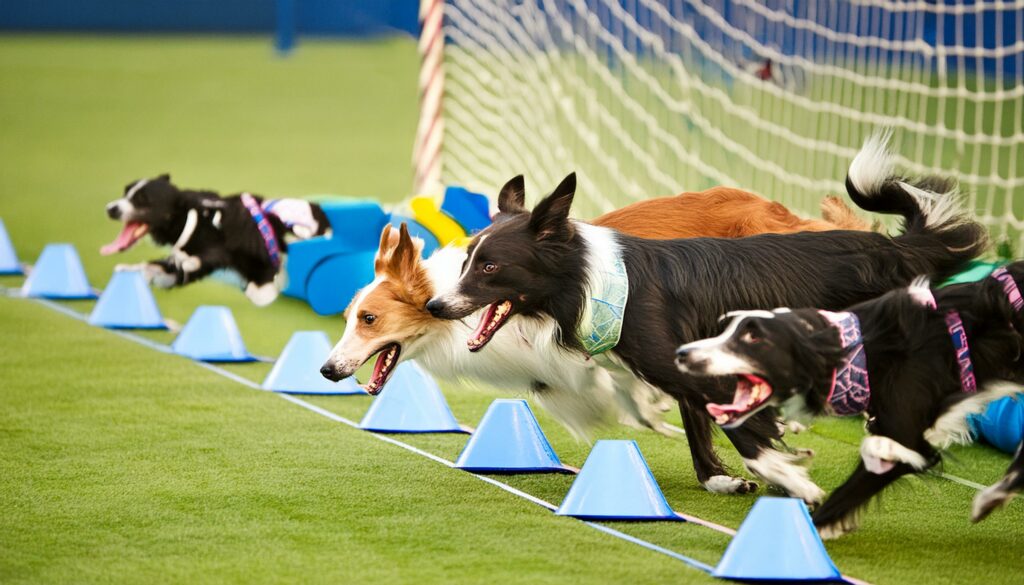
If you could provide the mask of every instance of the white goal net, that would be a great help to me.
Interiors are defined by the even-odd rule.
[[[720,184],[742,187],[779,201],[806,215],[816,215],[823,195],[844,192],[845,170],[865,136],[880,127],[892,127],[902,168],[911,173],[956,174],[971,205],[996,236],[1007,235],[1019,253],[1024,246],[1024,0],[930,1],[806,0],[444,0],[443,5],[443,66],[423,73],[441,85],[436,163],[440,180],[493,194],[509,177],[524,172],[532,199],[551,189],[569,170],[579,172],[576,214],[585,218],[642,198],[703,189]]]

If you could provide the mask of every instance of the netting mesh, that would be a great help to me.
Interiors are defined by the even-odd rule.
[[[511,176],[525,172],[532,198],[553,187],[570,169],[579,172],[576,214],[585,218],[640,199],[723,184],[743,187],[780,201],[804,214],[815,215],[823,195],[842,192],[846,168],[865,136],[879,127],[892,126],[902,168],[914,173],[956,174],[981,220],[1024,251],[1024,145],[1024,1],[914,2],[735,0],[706,1],[602,0],[446,0],[444,8],[444,125],[442,179],[492,193]]]

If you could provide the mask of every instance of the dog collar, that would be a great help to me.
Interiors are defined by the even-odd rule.
[[[1024,299],[1018,287],[1011,274],[1007,271],[1005,267],[1000,267],[991,273],[991,277],[999,281],[1002,285],[1004,291],[1013,309],[1019,312],[1024,308]]]
[[[615,254],[610,258],[601,258],[601,264],[598,268],[599,277],[595,287],[591,294],[578,338],[589,355],[598,355],[618,345],[621,334],[626,303],[628,298],[629,284],[625,263],[620,254]]]
[[[240,197],[242,202],[252,217],[264,242],[265,247],[268,253],[271,263],[275,269],[280,266],[281,258],[281,251],[271,224],[260,205],[250,193],[243,193]]]
[[[840,366],[833,371],[831,386],[827,401],[834,413],[841,416],[856,415],[867,410],[870,399],[870,387],[865,353],[859,320],[853,312],[840,312],[818,311],[826,320],[839,331],[841,346],[845,354]]]

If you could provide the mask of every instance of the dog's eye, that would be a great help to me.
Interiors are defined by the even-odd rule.
[[[482,268],[484,273],[490,274],[495,272],[498,268],[496,264],[488,261],[484,263]]]
[[[362,321],[367,325],[371,325],[375,322],[377,318],[374,314],[367,313],[362,316]]]
[[[757,335],[751,331],[747,331],[742,334],[740,339],[743,343],[750,344],[755,344],[760,342],[761,338]]]

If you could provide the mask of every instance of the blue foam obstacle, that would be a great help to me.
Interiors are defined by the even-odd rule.
[[[197,360],[216,362],[245,362],[257,359],[247,351],[230,309],[222,306],[199,306],[171,345],[172,349],[175,353]]]
[[[820,581],[842,581],[842,577],[826,551],[804,503],[795,498],[760,497],[744,520],[712,574],[720,578],[740,580]]]
[[[683,520],[670,507],[634,440],[601,440],[596,443],[556,514],[586,519],[615,520]]]
[[[72,244],[50,244],[46,246],[22,287],[22,292],[25,296],[61,299],[92,299],[96,297],[89,283],[77,252]]]
[[[319,331],[300,331],[293,334],[262,385],[263,389],[277,392],[295,394],[348,395],[366,393],[351,377],[337,383],[329,381],[320,374],[319,370],[330,354],[331,346],[326,333]]]
[[[306,300],[316,313],[322,315],[333,315],[343,312],[360,289],[374,281],[374,259],[376,255],[376,249],[369,251],[336,254],[323,259],[310,271],[305,288]]]
[[[472,192],[462,187],[454,186],[446,187],[441,209],[463,227],[467,235],[474,235],[491,224],[489,201],[486,196]]]
[[[89,324],[110,328],[167,329],[164,321],[148,285],[140,271],[119,271],[114,273],[89,317]]]
[[[989,404],[983,413],[968,416],[967,421],[974,437],[983,439],[993,446],[1007,453],[1013,454],[1024,439],[1024,394],[1019,393],[1015,395],[1004,397]]]
[[[463,432],[447,404],[436,382],[413,361],[407,361],[398,365],[391,378],[371,405],[360,423],[361,429],[378,432],[401,433],[422,433]]]
[[[553,472],[571,472],[561,462],[543,433],[526,399],[498,399],[492,403],[456,461],[456,467],[474,472],[487,473]]]
[[[19,261],[2,219],[0,219],[0,274],[8,275],[11,274],[22,274],[23,272]]]

